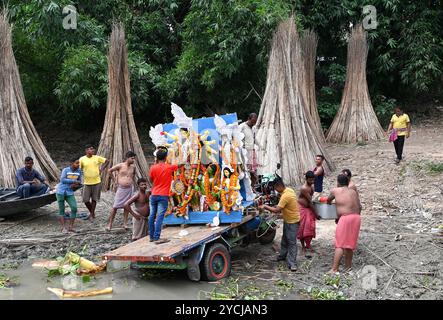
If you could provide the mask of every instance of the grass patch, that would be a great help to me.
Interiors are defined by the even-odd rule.
[[[432,175],[435,175],[443,173],[443,162],[431,162],[429,161],[419,162],[416,161],[412,163],[412,167],[417,171],[424,171]]]
[[[0,274],[0,289],[11,288],[9,287],[17,286],[19,283],[19,278],[16,276],[14,277],[10,277],[5,274]]]

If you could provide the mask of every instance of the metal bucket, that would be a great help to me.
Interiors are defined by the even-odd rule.
[[[314,204],[317,214],[323,219],[331,219],[335,220],[337,217],[336,206],[337,205],[333,204],[330,205],[326,203],[314,202]]]

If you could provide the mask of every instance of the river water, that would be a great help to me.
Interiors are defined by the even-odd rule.
[[[36,269],[31,266],[32,262],[21,264],[17,270],[2,271],[10,277],[18,276],[18,285],[10,288],[0,289],[0,300],[58,300],[59,298],[54,294],[47,290],[48,287],[57,288],[62,288],[66,290],[80,290],[103,289],[109,286],[113,288],[113,294],[95,296],[81,299],[120,300],[171,300],[175,299],[184,300],[190,300],[205,299],[205,292],[211,292],[215,285],[205,282],[193,282],[188,279],[185,272],[175,271],[144,272],[140,270],[129,269],[125,266],[120,265],[108,268],[108,271],[91,277],[89,282],[84,283],[81,277],[72,275],[64,276],[48,277],[47,271],[40,269]]]

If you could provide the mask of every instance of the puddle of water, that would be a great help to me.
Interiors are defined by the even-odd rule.
[[[6,289],[0,289],[0,300],[58,300],[59,298],[54,294],[48,291],[46,287],[59,288],[63,288],[66,290],[80,290],[102,289],[109,287],[113,287],[113,294],[107,295],[101,295],[81,299],[93,299],[108,300],[112,299],[121,300],[171,300],[175,299],[184,300],[191,300],[204,299],[204,294],[200,291],[211,291],[215,286],[206,282],[193,282],[188,279],[185,272],[169,271],[158,271],[146,278],[143,277],[143,271],[128,269],[111,272],[105,272],[97,275],[91,278],[90,282],[83,283],[82,278],[77,276],[60,276],[48,278],[46,271],[39,269],[32,268],[31,263],[25,263],[15,270],[9,270],[5,271],[10,277],[15,276],[19,277],[17,286]]]

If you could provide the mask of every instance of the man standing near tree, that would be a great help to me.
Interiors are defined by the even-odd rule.
[[[84,180],[83,197],[83,201],[88,209],[90,213],[88,219],[92,222],[95,218],[95,211],[97,202],[100,198],[101,188],[101,180],[100,176],[102,172],[106,167],[110,161],[103,157],[95,155],[95,149],[93,145],[89,144],[85,146],[85,153],[86,155],[80,158],[80,167],[83,173]]]
[[[257,168],[258,166],[257,161],[257,157],[255,149],[256,142],[255,135],[255,129],[254,127],[257,121],[257,114],[251,113],[248,118],[248,120],[240,125],[239,127],[241,131],[244,135],[244,147],[247,151],[247,168],[250,174],[252,187],[254,187],[257,182]]]

